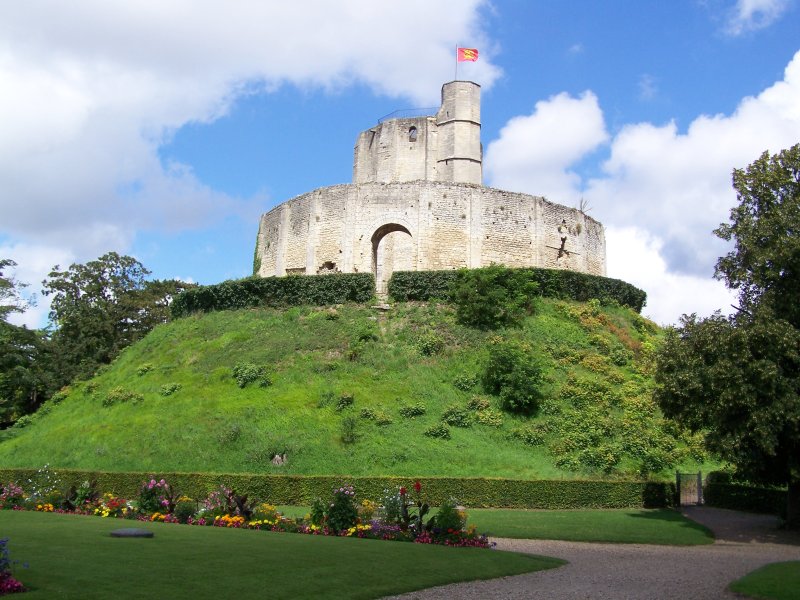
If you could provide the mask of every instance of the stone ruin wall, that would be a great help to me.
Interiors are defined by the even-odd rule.
[[[550,202],[541,197],[503,191],[478,185],[428,181],[394,183],[358,183],[321,188],[287,201],[261,216],[256,252],[260,260],[259,276],[337,272],[375,272],[378,292],[384,292],[391,273],[397,270],[435,270],[482,267],[495,263],[511,267],[531,266],[571,270],[605,276],[605,243],[603,225],[579,211]]]

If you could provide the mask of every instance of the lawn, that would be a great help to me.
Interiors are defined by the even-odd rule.
[[[556,567],[564,564],[562,560],[499,551],[356,539],[137,522],[81,516],[9,511],[0,511],[0,533],[9,539],[10,558],[30,564],[28,569],[17,568],[16,575],[30,590],[25,599],[114,599],[189,598],[194,600],[226,598],[375,598],[454,582],[501,577]],[[110,537],[111,530],[136,525],[155,532],[153,539],[119,539]]]
[[[714,543],[713,534],[706,528],[684,517],[676,511],[669,509],[538,510],[492,509],[472,509],[467,507],[468,523],[476,525],[478,532],[494,537],[525,539],[544,539],[589,542],[656,544],[663,545],[698,545]],[[301,517],[310,511],[310,506],[278,506],[279,510],[288,517]],[[431,514],[436,514],[436,508],[432,508]]]
[[[730,589],[734,592],[754,598],[773,600],[800,600],[800,561],[792,561],[769,564],[748,574],[730,585]]]
[[[709,530],[670,509],[576,510],[548,510],[470,509],[468,513],[470,523],[474,523],[480,532],[496,537],[565,540],[571,541],[679,545],[711,544],[715,540]]]

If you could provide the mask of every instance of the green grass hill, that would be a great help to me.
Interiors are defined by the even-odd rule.
[[[0,438],[0,466],[78,468],[112,471],[178,471],[272,473],[323,475],[483,476],[531,479],[665,475],[703,460],[700,439],[686,435],[664,420],[651,400],[653,355],[659,328],[628,308],[541,298],[536,312],[518,328],[486,333],[457,324],[452,306],[434,303],[399,303],[384,312],[360,304],[329,308],[256,309],[197,314],[158,327],[91,380],[74,384]],[[498,398],[483,391],[482,381],[492,346],[511,343],[541,365],[543,398],[536,414],[522,417],[501,410]],[[276,456],[285,457],[285,464],[272,464]]]

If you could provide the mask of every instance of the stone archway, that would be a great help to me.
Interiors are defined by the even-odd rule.
[[[377,228],[371,237],[372,253],[371,264],[376,283],[376,293],[381,296],[386,295],[388,291],[388,282],[393,272],[399,270],[414,270],[416,263],[416,248],[413,242],[413,238],[407,227],[397,223],[387,223]]]

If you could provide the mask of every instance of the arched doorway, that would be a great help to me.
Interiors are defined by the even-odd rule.
[[[371,237],[372,249],[372,271],[375,277],[376,285],[376,292],[380,295],[385,295],[388,291],[388,282],[393,272],[403,270],[413,270],[416,260],[416,249],[410,232],[405,226],[395,223],[388,223],[377,228]]]

